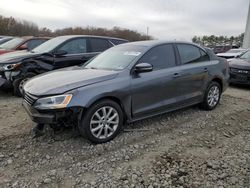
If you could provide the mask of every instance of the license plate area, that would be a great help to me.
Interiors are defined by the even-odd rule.
[[[240,81],[245,82],[248,80],[248,77],[244,75],[238,75],[237,74],[236,79]]]

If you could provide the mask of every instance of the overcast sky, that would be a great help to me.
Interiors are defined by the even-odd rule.
[[[116,26],[136,30],[140,32],[146,33],[146,28],[149,27],[149,34],[154,37],[160,39],[166,39],[189,40],[195,35],[225,35],[229,36],[234,35],[238,35],[244,32],[245,28],[249,4],[249,0],[0,0],[0,15],[9,16],[34,22],[40,27],[47,27],[53,30],[59,28],[79,26],[92,26],[110,28]]]

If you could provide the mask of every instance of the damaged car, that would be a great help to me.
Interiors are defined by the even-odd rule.
[[[39,74],[61,68],[83,64],[84,63],[98,54],[115,45],[123,43],[128,42],[127,40],[116,38],[107,37],[89,36],[79,35],[75,36],[70,35],[66,36],[62,36],[54,38],[42,44],[36,48],[30,51],[25,51],[15,52],[4,54],[0,56],[0,87],[5,88],[13,87],[14,94],[18,96],[22,96],[23,84],[29,79]]]
[[[217,57],[214,53],[201,47],[191,43],[180,42],[148,41],[137,42],[124,44],[112,48],[95,57],[82,66],[76,66],[58,70],[38,76],[28,81],[24,86],[24,96],[23,105],[30,117],[35,122],[42,132],[42,126],[48,124],[52,127],[64,125],[73,126],[80,131],[80,133],[92,142],[97,143],[102,143],[110,141],[117,136],[122,127],[125,122],[133,122],[145,118],[175,110],[192,105],[199,104],[206,110],[212,110],[218,105],[222,92],[227,89],[229,77],[229,68],[228,63],[225,59]]]

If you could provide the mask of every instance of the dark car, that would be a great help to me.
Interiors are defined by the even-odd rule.
[[[214,54],[201,47],[191,43],[178,42],[145,41],[125,44],[114,47],[104,52],[88,62],[85,66],[73,67],[59,70],[38,76],[28,81],[24,86],[24,106],[33,121],[39,124],[49,124],[53,127],[58,124],[73,124],[77,125],[81,133],[94,143],[101,143],[106,142],[114,138],[119,132],[124,122],[131,122],[159,114],[196,104],[201,104],[202,107],[208,110],[214,109],[219,102],[222,92],[227,88],[229,76],[228,65],[226,60],[215,56]]]
[[[231,49],[235,49],[239,48],[239,46],[231,45],[233,46],[229,45],[216,45],[218,46],[214,46],[213,49],[214,53],[218,54],[219,53],[224,53],[230,50]]]
[[[232,59],[229,61],[230,71],[230,83],[239,84],[243,84],[250,85],[250,50],[249,50],[243,54],[239,57],[234,59]]]
[[[0,45],[1,45],[13,39],[13,37],[6,37],[8,36],[0,38]]]
[[[220,53],[216,54],[219,58],[220,57],[227,59],[237,58],[238,57],[247,51],[247,49],[243,49],[240,48],[236,49],[231,49],[228,51],[224,53]]]
[[[33,76],[49,71],[56,69],[82,64],[101,52],[115,45],[127,42],[127,40],[120,39],[116,38],[107,37],[89,36],[69,36],[62,36],[54,38],[46,42],[29,52],[25,51],[8,53],[0,56],[0,86],[5,87],[14,86],[14,94],[20,96],[22,93],[23,83]]]
[[[0,45],[0,55],[3,54],[15,51],[22,50],[29,50],[29,51],[40,45],[50,39],[49,37],[16,37]]]

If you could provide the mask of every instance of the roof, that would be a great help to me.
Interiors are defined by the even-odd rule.
[[[107,36],[103,36],[89,35],[65,35],[61,36],[57,36],[60,37],[67,39],[81,37],[95,38],[99,38],[114,39],[119,40],[128,41],[128,40],[120,38],[111,37]]]
[[[148,40],[146,41],[139,41],[133,42],[122,44],[120,45],[135,45],[140,46],[151,47],[163,44],[171,43],[171,44],[175,43],[179,43],[190,44],[201,47],[201,48],[205,48],[194,43],[183,41],[179,41],[173,40],[175,41],[163,40]]]
[[[50,39],[53,37],[41,37],[27,36],[22,36],[24,37],[20,37],[26,40],[31,39]]]

